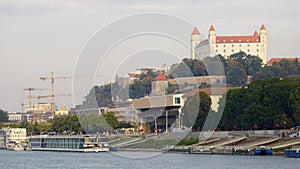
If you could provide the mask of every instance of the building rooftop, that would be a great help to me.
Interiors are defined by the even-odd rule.
[[[157,76],[156,76],[154,80],[157,81],[166,81],[167,79],[165,76],[165,74],[164,76],[161,70]]]
[[[217,36],[216,39],[216,43],[256,43],[260,42],[260,40],[259,36]]]
[[[199,30],[198,31],[197,27],[195,27],[192,33],[192,35],[200,35]]]
[[[271,58],[267,63],[267,65],[273,65],[273,63],[282,61],[283,59],[291,61],[294,61],[296,58],[300,64],[300,58],[294,57],[292,58]]]

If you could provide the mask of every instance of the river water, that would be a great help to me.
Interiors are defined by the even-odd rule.
[[[98,168],[105,169],[107,168],[112,169],[149,169],[153,168],[158,169],[223,169],[270,169],[268,168],[277,169],[300,169],[300,158],[296,159],[294,158],[286,158],[282,156],[243,156],[221,155],[211,155],[189,154],[161,154],[149,152],[118,152],[117,154],[111,153],[82,153],[60,152],[50,152],[28,151],[14,151],[0,150],[0,169],[13,169],[17,168],[28,169],[36,169],[34,168],[43,169],[55,169],[59,168],[66,169],[94,169]],[[144,157],[142,158],[131,158],[133,157]]]

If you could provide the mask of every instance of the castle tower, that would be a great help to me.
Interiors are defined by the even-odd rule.
[[[216,42],[216,38],[215,29],[213,25],[212,24],[209,30],[209,43],[211,44],[215,44]]]
[[[151,88],[152,90],[150,95],[153,96],[158,96],[165,95],[168,87],[168,80],[164,74],[163,74],[161,70],[157,76],[156,76],[154,80],[151,84]]]
[[[259,33],[260,41],[260,57],[263,61],[264,64],[266,64],[267,60],[267,52],[266,48],[267,50],[266,33],[266,29],[264,25],[262,24],[261,28],[260,29],[260,35]]]
[[[198,31],[197,27],[195,27],[191,35],[191,58],[194,59],[196,58],[195,50],[196,46],[200,43],[201,40],[199,31]]]

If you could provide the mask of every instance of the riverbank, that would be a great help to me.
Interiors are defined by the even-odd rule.
[[[178,139],[161,138],[151,137],[153,138],[132,141],[128,145],[124,144],[119,148],[116,149],[119,151],[128,151],[135,152],[133,151],[142,152],[140,151],[149,152],[160,152],[179,153],[202,154],[215,154],[238,155],[253,155],[253,150],[255,149],[264,148],[271,149],[274,155],[284,155],[284,149],[290,149],[294,146],[300,146],[300,138],[280,137],[256,137],[234,136],[223,138],[212,138],[204,140],[192,145],[178,146],[177,147]]]

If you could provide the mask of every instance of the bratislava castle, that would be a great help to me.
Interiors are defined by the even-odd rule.
[[[192,33],[191,38],[191,47],[192,59],[198,58],[201,59],[208,56],[214,57],[215,55],[220,54],[226,58],[232,54],[242,51],[248,54],[254,55],[260,57],[263,61],[264,65],[267,61],[267,50],[266,33],[266,29],[264,25],[261,26],[259,33],[256,30],[253,35],[247,36],[217,36],[215,29],[212,24],[208,33],[208,39],[201,39],[200,34],[197,28],[195,27]]]

